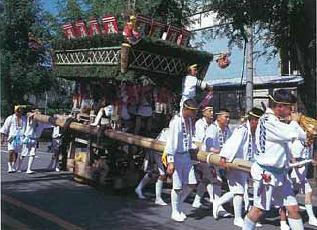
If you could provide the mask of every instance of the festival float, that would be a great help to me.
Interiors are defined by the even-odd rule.
[[[116,188],[136,185],[142,166],[145,149],[155,150],[159,153],[163,151],[164,144],[153,139],[163,128],[167,127],[169,120],[178,110],[182,78],[188,65],[198,63],[198,78],[203,79],[210,63],[213,58],[212,54],[194,49],[189,47],[190,31],[173,25],[168,25],[142,15],[131,16],[121,30],[116,17],[106,15],[100,20],[93,18],[86,23],[82,20],[66,23],[63,27],[65,38],[58,40],[54,43],[53,61],[54,65],[53,71],[56,77],[74,81],[76,86],[73,93],[73,106],[71,114],[62,116],[58,115],[51,117],[43,115],[35,115],[36,120],[61,126],[64,130],[62,151],[67,152],[67,168],[73,171],[76,180],[104,185],[110,183]],[[194,158],[201,161],[218,164],[220,158],[215,154],[199,152]],[[153,107],[153,120],[146,116],[136,112],[141,106]],[[228,165],[248,172],[250,164],[247,162],[240,161]]]

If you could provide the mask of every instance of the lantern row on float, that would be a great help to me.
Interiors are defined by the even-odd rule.
[[[187,46],[189,43],[191,32],[183,28],[176,27],[172,25],[168,25],[147,17],[140,15],[136,16],[136,27],[142,38],[143,37],[149,36],[154,38],[166,40],[177,44],[183,46]],[[78,20],[74,23],[68,23],[63,25],[63,30],[66,38],[71,39],[79,38],[81,37],[92,36],[100,34],[106,34],[119,33],[117,19],[112,16],[104,16],[101,21],[101,26],[95,18],[88,21],[86,28],[86,23],[82,20]]]

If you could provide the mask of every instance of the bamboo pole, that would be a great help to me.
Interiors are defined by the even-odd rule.
[[[163,152],[166,143],[153,139],[120,131],[110,130],[105,130],[104,135],[109,138],[122,142],[138,146],[149,149],[154,150],[159,153]],[[35,120],[43,123],[50,123],[59,126],[63,128],[67,128],[67,117],[60,116],[55,118],[48,116],[40,114],[35,114],[34,117]],[[99,134],[99,128],[88,125],[81,124],[76,122],[72,122],[68,125],[70,130],[95,135]],[[215,154],[207,152],[199,151],[196,156],[197,160],[201,162],[204,162],[215,165],[219,165],[220,158],[218,154]],[[235,159],[232,163],[227,163],[228,169],[236,169],[248,172],[250,171],[251,165],[252,163],[248,161],[239,159]]]

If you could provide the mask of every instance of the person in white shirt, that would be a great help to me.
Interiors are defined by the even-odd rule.
[[[218,147],[218,151],[215,153],[219,153],[225,143],[229,138],[231,136],[232,132],[229,127],[230,119],[230,113],[228,110],[224,109],[220,109],[220,111],[216,113],[215,130],[216,131],[211,132],[210,133],[208,129],[209,134],[206,133],[206,138],[207,136],[209,137],[213,136],[217,139]],[[217,205],[217,201],[220,199],[221,193],[221,185],[223,182],[223,178],[225,173],[223,169],[218,169],[220,168],[216,167],[214,169],[215,178],[217,179],[217,182],[212,184],[213,192],[213,215],[216,220],[218,217],[218,213],[220,212],[224,212],[223,217],[227,217],[232,215],[226,211],[223,207],[222,205]],[[233,198],[233,194],[229,192],[223,194],[221,198],[224,200],[232,199]]]
[[[281,207],[285,206],[288,212],[288,219],[291,229],[303,230],[303,223],[299,211],[298,205],[292,189],[292,184],[287,173],[287,167],[290,159],[288,146],[289,142],[293,142],[297,139],[302,141],[306,141],[306,133],[288,124],[283,123],[279,119],[291,116],[293,120],[298,120],[298,114],[291,114],[291,106],[294,102],[292,92],[282,89],[275,91],[274,96],[269,96],[272,101],[272,108],[267,108],[264,114],[259,120],[255,136],[256,140],[257,152],[254,163],[251,168],[251,175],[253,180],[254,196],[254,205],[245,217],[244,224],[242,229],[247,230],[251,230],[255,229],[256,222],[262,217],[264,211],[269,211],[274,200],[274,205]]]
[[[22,114],[22,107],[18,105],[14,107],[14,114],[7,117],[0,131],[1,135],[1,143],[3,143],[3,136],[7,136],[8,144],[9,159],[8,162],[8,173],[11,173],[16,171],[15,166],[16,161],[18,157],[18,154],[21,152],[22,148],[22,139],[26,128],[27,120],[26,116]]]
[[[146,172],[145,176],[143,178],[140,182],[135,191],[137,195],[140,199],[145,199],[145,197],[142,192],[143,187],[148,183],[149,183],[154,176],[153,175],[157,170],[159,174],[155,186],[155,193],[156,195],[155,204],[163,206],[166,206],[167,204],[162,198],[161,193],[162,195],[163,183],[166,178],[165,168],[164,167],[162,162],[162,158],[160,154],[150,150],[146,152],[146,153],[144,161],[144,169]],[[160,133],[156,139],[156,140],[164,142],[166,142],[168,136],[169,130],[168,128],[164,128]],[[155,168],[153,167],[157,167],[157,169]]]
[[[185,100],[190,99],[195,99],[196,95],[196,88],[200,88],[201,90],[205,90],[212,91],[212,86],[208,85],[206,81],[201,80],[197,78],[197,64],[192,64],[194,65],[190,65],[187,69],[187,77],[186,75],[183,79],[182,86],[182,95],[180,104],[180,108],[182,108],[182,105]]]
[[[52,125],[48,125],[34,120],[34,115],[40,112],[36,111],[35,112],[28,115],[26,128],[24,133],[22,141],[23,145],[22,147],[22,151],[19,158],[18,167],[18,172],[22,172],[22,169],[21,169],[23,161],[26,156],[29,156],[28,164],[26,172],[27,174],[31,174],[35,172],[33,170],[32,172],[32,167],[36,152],[38,142],[38,138],[40,137],[42,133],[45,128],[48,128]]]
[[[198,107],[197,103],[193,99],[189,99],[183,102],[183,107],[180,114],[174,116],[169,125],[169,133],[166,144],[167,162],[167,174],[172,176],[173,186],[171,193],[171,201],[172,211],[171,218],[175,221],[182,222],[186,219],[186,215],[182,211],[182,203],[187,196],[195,186],[197,182],[196,179],[190,153],[193,151],[197,151],[197,149],[193,150],[193,143],[194,127],[193,123]]]
[[[307,167],[304,163],[304,165],[298,167],[294,167],[291,172],[291,177],[293,184],[295,193],[305,194],[305,207],[309,218],[308,222],[310,225],[317,226],[317,219],[314,214],[312,204],[312,188],[307,178]],[[313,159],[313,144],[314,140],[312,136],[308,136],[307,141],[305,142],[299,140],[295,140],[292,145],[291,150],[292,155],[293,159],[292,158],[293,163],[311,159],[313,164],[316,165],[317,161]],[[299,129],[302,129],[297,122],[293,121],[292,120],[291,125],[293,125]]]
[[[206,188],[211,200],[213,199],[212,185],[211,185],[214,180],[214,178],[211,172],[212,168],[212,166],[202,162],[201,162],[196,165],[197,172],[201,177],[197,187],[196,192],[195,198],[192,204],[192,207],[196,208],[200,208],[202,204],[201,205],[201,200],[206,190]],[[201,145],[205,138],[207,128],[213,123],[213,107],[208,105],[205,105],[202,109],[202,113],[203,117],[196,121],[195,126],[195,133],[194,140],[197,145]]]
[[[236,158],[253,162],[256,151],[255,140],[255,131],[258,123],[258,119],[263,115],[264,111],[258,108],[253,107],[247,114],[247,118],[246,122],[242,124],[232,132],[234,133],[231,136],[226,142],[220,152],[221,159],[220,162],[223,168],[227,168],[226,162],[231,162]],[[242,216],[242,207],[243,195],[246,193],[245,188],[247,188],[249,177],[249,173],[244,172],[237,170],[226,170],[226,176],[227,180],[230,191],[233,195],[234,219],[234,225],[242,227],[244,222]],[[221,205],[231,200],[223,200],[222,197],[216,202],[214,202],[214,205],[217,206]]]

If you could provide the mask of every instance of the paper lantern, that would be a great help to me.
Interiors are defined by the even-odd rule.
[[[89,26],[88,33],[89,36],[92,36],[100,34],[100,28],[97,20],[95,19],[91,19],[88,23]]]
[[[177,39],[181,33],[181,29],[177,27],[170,25],[169,24],[167,31],[166,40],[172,42],[176,43]]]
[[[86,37],[87,35],[87,31],[85,23],[83,20],[77,20],[75,24],[76,31],[77,37]]]
[[[136,22],[139,33],[140,31],[141,36],[145,36],[149,35],[151,29],[151,25],[152,21],[151,18],[146,17],[141,15],[138,15],[136,19]]]
[[[72,24],[70,23],[66,23],[68,24],[63,25],[63,29],[65,37],[69,39],[73,39],[77,37],[76,36],[75,30]]]
[[[162,38],[163,32],[165,31],[166,25],[160,22],[153,20],[152,21],[151,27],[150,34],[151,37],[159,39]]]
[[[111,16],[104,16],[102,19],[103,28],[102,33],[106,34],[117,33],[118,33],[118,28],[117,19],[115,17]]]

